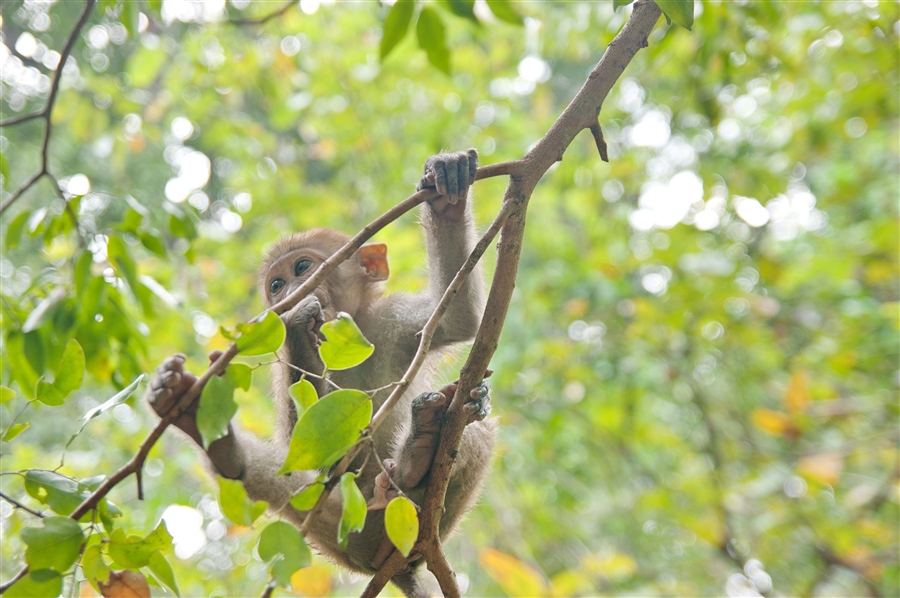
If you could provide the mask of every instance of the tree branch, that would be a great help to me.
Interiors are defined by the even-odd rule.
[[[258,18],[245,18],[229,19],[227,23],[238,26],[244,26],[261,25],[286,13],[291,8],[297,4],[299,0],[291,0],[281,8],[273,12]]]
[[[43,119],[45,123],[45,129],[41,149],[41,166],[39,171],[28,181],[5,200],[0,207],[0,216],[43,176],[50,175],[48,157],[50,140],[52,133],[52,111],[58,94],[61,81],[67,60],[81,31],[85,25],[97,0],[86,0],[85,6],[75,26],[64,44],[46,103],[43,109],[37,113],[15,117],[0,123],[0,127],[6,127],[37,119]],[[58,192],[62,195],[62,191],[55,177],[51,177]],[[78,229],[76,220],[76,230]]]
[[[32,515],[40,518],[44,518],[45,516],[43,513],[36,511],[1,492],[0,493],[0,498],[5,500],[11,504],[16,508],[20,509]]]

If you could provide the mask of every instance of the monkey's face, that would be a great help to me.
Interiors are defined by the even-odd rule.
[[[268,266],[262,279],[262,290],[268,307],[278,303],[303,284],[322,262],[326,257],[308,247],[299,247],[284,253],[272,260]],[[320,303],[324,298],[319,296]]]

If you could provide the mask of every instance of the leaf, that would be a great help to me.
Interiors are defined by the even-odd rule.
[[[67,572],[77,559],[81,545],[85,538],[81,526],[75,521],[67,517],[59,516],[53,516],[42,519],[42,527],[29,527],[22,530],[21,535],[22,539],[27,546],[25,557],[27,563],[33,570],[52,569],[61,573]]]
[[[412,0],[398,0],[391,8],[385,21],[384,30],[380,46],[380,57],[382,61],[386,58],[398,43],[404,38],[407,33],[415,5]]]
[[[363,335],[350,315],[341,311],[334,320],[324,323],[321,329],[327,340],[320,345],[319,352],[324,363],[329,370],[344,370],[358,365],[367,359],[374,352],[374,347]]]
[[[265,510],[268,503],[262,501],[250,501],[242,482],[238,480],[231,480],[219,477],[219,505],[223,513],[233,522],[240,525],[251,526]]]
[[[323,492],[325,487],[323,483],[317,482],[309,486],[291,498],[290,503],[292,507],[301,511],[306,511],[312,509],[318,501]]]
[[[685,28],[691,30],[694,19],[694,0],[656,0],[656,3],[668,19]]]
[[[802,457],[798,462],[796,470],[808,479],[822,484],[837,485],[840,479],[843,468],[844,459],[842,454],[837,451],[824,451],[822,452]]]
[[[279,475],[297,470],[313,470],[328,467],[345,454],[359,439],[361,431],[368,425],[372,412],[372,403],[367,394],[350,388],[329,393],[304,412],[295,426],[286,460],[277,473]]]
[[[26,210],[15,217],[8,225],[4,238],[4,245],[5,249],[10,250],[18,246],[21,239],[22,232],[32,213],[31,211]]]
[[[5,595],[10,598],[45,598],[49,596],[59,596],[62,592],[63,579],[60,573],[51,569],[42,569],[38,570],[33,570],[9,588]]]
[[[2,188],[7,189],[9,185],[10,170],[10,166],[5,154],[0,154],[0,174],[3,178],[2,184]]]
[[[795,437],[800,434],[800,430],[794,421],[788,414],[778,411],[771,410],[763,408],[755,408],[751,414],[751,420],[756,427],[762,431],[771,435],[785,435],[791,437]]]
[[[238,324],[236,328],[240,335],[236,341],[239,353],[246,356],[260,355],[277,351],[285,341],[285,325],[279,316],[270,310],[261,321]]]
[[[441,4],[448,8],[450,12],[457,16],[473,21],[475,23],[479,23],[474,13],[474,0],[442,0]]]
[[[128,570],[111,572],[108,583],[100,585],[102,595],[106,598],[151,598],[150,589],[146,577],[139,572]]]
[[[37,386],[36,399],[49,406],[59,406],[63,404],[66,397],[73,391],[79,388],[83,381],[85,366],[85,358],[83,350],[78,342],[74,339],[70,339],[65,348],[60,366],[56,372],[54,382],[50,383],[40,380]]]
[[[614,11],[623,6],[626,6],[632,3],[635,0],[613,0]]]
[[[2,438],[3,442],[10,442],[23,432],[30,427],[30,423],[27,422],[23,423],[17,423],[10,426],[4,434]]]
[[[363,530],[367,513],[366,502],[356,483],[356,474],[348,472],[341,476],[340,485],[342,500],[342,512],[338,536],[338,541],[341,548],[346,550],[350,532]]]
[[[487,4],[494,16],[503,21],[516,25],[522,25],[524,22],[521,16],[513,9],[509,0],[487,0]],[[617,2],[621,0],[613,0]]]
[[[404,497],[398,496],[389,503],[385,511],[384,518],[385,529],[389,538],[394,545],[405,557],[409,556],[418,536],[419,528],[418,514],[413,503]]]
[[[6,345],[4,355],[5,361],[11,371],[12,378],[19,384],[20,391],[29,399],[33,399],[39,377],[37,373],[25,357],[25,352],[24,345],[26,336],[17,331],[11,331],[6,338]]]
[[[140,374],[136,379],[125,388],[100,405],[89,410],[82,416],[82,420],[86,422],[96,417],[106,411],[128,399],[133,394],[137,387],[144,378],[144,374]]]
[[[509,596],[520,597],[546,596],[548,592],[547,586],[541,574],[529,565],[512,556],[486,546],[480,551],[479,558],[481,564],[487,572],[501,587]]]
[[[4,386],[0,386],[0,406],[15,397],[17,393],[12,389]]]
[[[289,587],[291,575],[296,571],[311,564],[311,552],[301,534],[296,528],[282,521],[276,521],[265,528],[260,536],[257,548],[260,558],[265,561],[273,561],[271,572],[274,579],[283,587]]]
[[[161,238],[146,231],[142,231],[138,235],[143,245],[151,252],[161,257],[166,257],[166,251],[165,246]]]
[[[82,556],[81,565],[84,575],[89,582],[95,589],[99,591],[99,583],[107,583],[110,575],[110,570],[101,553],[101,546],[97,543],[86,548]]]
[[[420,47],[425,50],[431,64],[447,75],[451,74],[450,59],[450,53],[446,46],[445,31],[440,17],[436,11],[426,7],[420,12],[417,23],[416,32]]]
[[[153,573],[156,578],[160,580],[178,596],[180,595],[171,565],[163,555],[158,552],[151,555],[148,567]]]
[[[172,551],[172,537],[168,532],[164,521],[160,521],[157,527],[143,539],[138,536],[127,536],[119,527],[110,534],[110,540],[108,546],[108,553],[117,565],[125,568],[134,569],[149,565],[150,557],[155,553],[167,553]]]
[[[88,495],[88,491],[80,489],[77,481],[52,471],[42,470],[30,470],[25,473],[25,489],[28,494],[42,503],[47,505],[55,512],[61,515],[68,515],[74,511]]]
[[[223,376],[213,376],[207,383],[202,392],[196,418],[199,431],[206,447],[216,440],[227,435],[229,423],[237,411],[238,406],[233,397],[236,388],[249,389],[252,374],[252,370],[247,364],[233,363],[227,367]]]
[[[130,55],[127,61],[125,70],[131,77],[133,85],[137,88],[144,88],[151,84],[156,78],[159,71],[169,58],[165,51],[160,48],[153,49],[141,45]]]
[[[811,400],[809,388],[809,375],[805,372],[799,372],[792,375],[790,382],[785,394],[784,401],[789,411],[796,414],[804,411]]]
[[[61,287],[56,287],[47,296],[43,298],[33,310],[28,315],[22,326],[22,331],[27,333],[37,329],[52,316],[55,311],[55,307],[66,298],[66,291]]]
[[[301,380],[289,387],[289,394],[297,403],[298,417],[302,415],[306,410],[318,401],[318,396],[316,391],[312,384],[304,377]]]

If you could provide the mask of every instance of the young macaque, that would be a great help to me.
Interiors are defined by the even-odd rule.
[[[212,443],[205,451],[212,468],[223,477],[242,480],[251,499],[268,501],[271,510],[299,527],[306,514],[289,505],[291,494],[313,481],[319,471],[299,471],[283,477],[274,475],[284,461],[297,414],[287,388],[306,372],[321,396],[337,387],[372,390],[400,380],[419,346],[418,334],[474,245],[474,224],[467,194],[477,169],[477,152],[473,150],[429,157],[419,189],[432,177],[440,197],[422,208],[429,267],[428,289],[418,294],[396,293],[383,297],[379,283],[389,276],[384,244],[368,244],[334,270],[317,289],[282,316],[288,334],[279,355],[283,362],[273,366],[273,393],[279,415],[274,437],[264,442],[233,424],[227,436]],[[452,346],[472,339],[481,320],[485,290],[477,268],[453,299],[433,338],[429,360],[374,436],[377,453],[390,477],[385,476],[375,458],[368,460],[357,482],[370,507],[364,530],[350,535],[347,551],[341,550],[337,539],[341,508],[340,492],[333,492],[310,526],[307,541],[330,559],[355,571],[372,574],[386,560],[393,548],[383,530],[383,508],[398,488],[420,505],[444,416],[456,387],[453,383],[434,393],[430,377],[438,361]],[[447,535],[477,499],[489,464],[496,431],[496,420],[487,419],[491,406],[486,383],[473,390],[465,408],[470,417],[451,474],[441,526],[442,537]],[[350,237],[334,230],[316,229],[294,235],[275,244],[260,269],[261,291],[268,307],[278,302],[302,284],[319,265],[348,241]],[[334,318],[339,311],[349,313],[375,348],[373,355],[358,367],[320,377],[324,368],[318,352],[321,323]],[[160,365],[147,396],[157,413],[164,414],[197,378],[184,369],[184,355],[175,355]],[[416,575],[414,565],[391,580],[408,596],[428,595],[425,587]],[[196,422],[196,409],[181,415],[174,424],[202,445]],[[389,390],[376,393],[372,400],[376,410],[389,394]],[[363,466],[361,456],[352,467]]]

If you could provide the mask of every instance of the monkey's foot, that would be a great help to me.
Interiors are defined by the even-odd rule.
[[[148,386],[145,396],[149,404],[160,417],[165,416],[177,403],[183,395],[198,379],[195,375],[184,368],[186,356],[182,354],[175,354],[164,361],[157,369]],[[200,435],[196,423],[197,402],[183,412],[173,421],[174,425],[186,433],[199,443]]]

